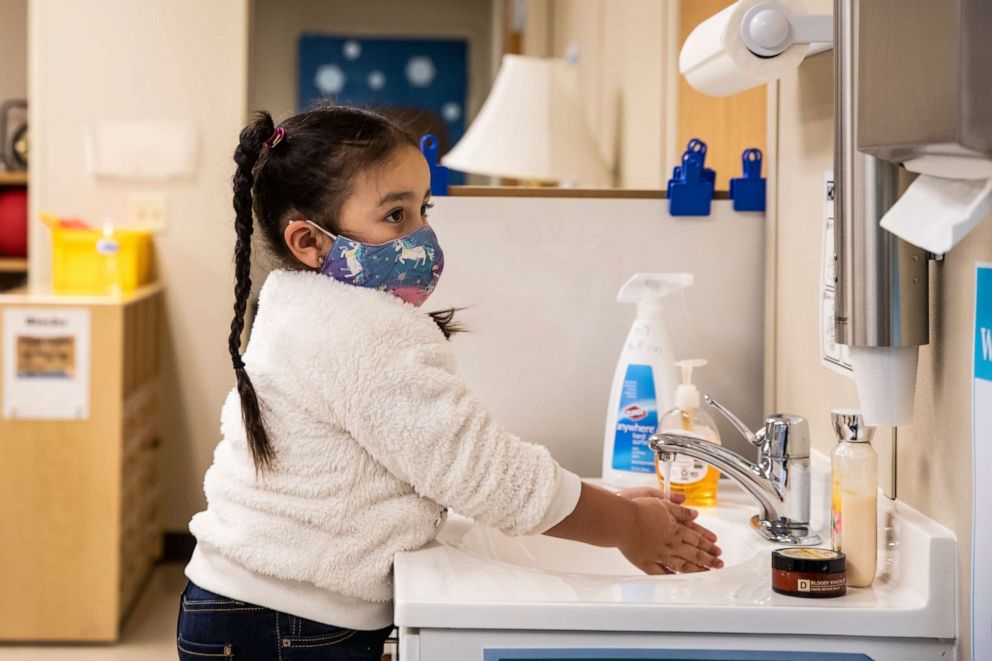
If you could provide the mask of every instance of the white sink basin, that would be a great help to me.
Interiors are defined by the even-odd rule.
[[[603,548],[542,535],[511,537],[489,527],[473,525],[464,520],[451,520],[438,540],[460,550],[498,562],[552,573],[623,577],[645,575],[642,571],[632,564],[616,548]],[[726,569],[754,557],[765,545],[755,533],[727,520],[711,515],[700,515],[696,522],[717,534]],[[686,573],[685,577],[697,576]],[[672,576],[660,575],[662,579]]]
[[[877,636],[952,639],[955,634],[955,543],[949,531],[902,504],[882,500],[882,520],[890,519],[898,544],[896,552],[880,558],[880,573],[872,589],[851,589],[840,599],[801,599],[772,592],[770,551],[777,547],[752,531],[749,520],[758,506],[739,486],[721,480],[719,507],[700,510],[699,523],[716,533],[726,567],[699,573],[647,576],[632,565],[617,551],[544,536],[512,537],[452,514],[434,543],[415,551],[395,555],[395,623],[408,632],[416,628],[452,630],[466,629],[744,633],[820,635],[828,633],[838,636]],[[829,459],[817,454],[812,495],[813,527],[829,545],[824,527],[829,505]]]

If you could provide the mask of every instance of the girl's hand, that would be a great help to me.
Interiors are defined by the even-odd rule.
[[[578,541],[598,546],[618,548],[630,562],[648,574],[703,571],[724,566],[718,558],[722,551],[715,545],[716,535],[694,522],[697,512],[665,499],[661,491],[651,488],[628,489],[617,493],[583,482],[579,499],[573,512],[543,534]],[[682,501],[681,496],[672,499]]]
[[[661,492],[655,489],[646,488],[627,490],[619,494],[632,501],[635,506],[634,524],[618,548],[629,561],[647,574],[669,574],[679,572],[697,572],[723,567],[723,563],[718,557],[722,552],[714,543],[717,535],[693,522],[699,512],[665,500]]]
[[[631,501],[637,498],[653,497],[665,502],[664,492],[656,488],[646,487],[636,487],[619,491],[617,494]],[[708,541],[713,542],[717,541],[717,536],[707,529],[693,522],[689,522],[688,527],[703,535]],[[670,502],[677,504],[683,503],[686,499],[685,494],[675,493],[670,493]]]

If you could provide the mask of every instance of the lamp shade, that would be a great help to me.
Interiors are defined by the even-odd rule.
[[[608,185],[611,177],[586,121],[581,101],[577,66],[565,60],[505,55],[494,85],[480,112],[463,137],[441,161],[444,165],[456,170],[485,175],[554,182],[572,182],[587,185]]]

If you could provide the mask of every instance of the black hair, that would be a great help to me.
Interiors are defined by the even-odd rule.
[[[357,175],[371,167],[387,163],[401,147],[418,147],[416,139],[400,125],[388,118],[367,110],[342,106],[320,106],[289,118],[276,127],[269,112],[258,112],[251,123],[243,129],[234,156],[237,167],[233,180],[236,240],[235,249],[235,292],[234,315],[228,341],[237,384],[248,445],[257,471],[270,468],[276,458],[262,419],[258,398],[241,358],[240,347],[247,303],[251,290],[251,242],[256,219],[270,252],[287,268],[300,268],[282,237],[286,223],[295,218],[309,218],[333,233],[338,234],[337,219]],[[430,313],[446,338],[463,329],[454,320],[454,309]]]

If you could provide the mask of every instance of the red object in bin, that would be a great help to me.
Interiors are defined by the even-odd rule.
[[[0,190],[0,255],[8,257],[27,257],[28,197],[26,190]]]

